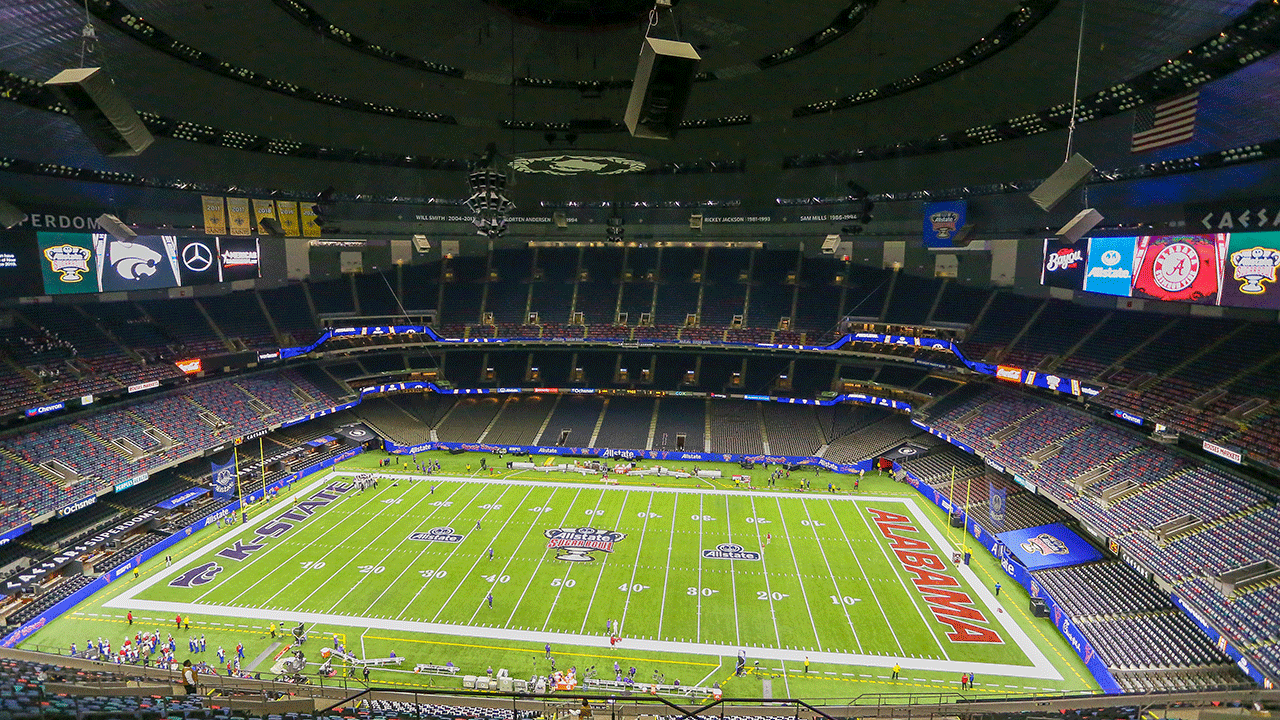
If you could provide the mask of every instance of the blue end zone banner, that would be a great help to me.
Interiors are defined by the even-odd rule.
[[[1101,559],[1102,555],[1096,548],[1061,523],[1045,525],[1000,533],[998,537],[1021,564],[1031,571],[1086,563]]]
[[[211,473],[214,496],[221,499],[229,498],[235,495],[236,475],[235,463],[234,458],[225,464],[221,464],[211,461]]]
[[[989,517],[993,527],[1000,529],[1004,528],[1007,498],[1007,492],[1005,488],[999,488],[993,483],[989,483]]]
[[[967,217],[967,200],[924,203],[922,236],[924,247],[953,247],[955,237],[966,223]]]

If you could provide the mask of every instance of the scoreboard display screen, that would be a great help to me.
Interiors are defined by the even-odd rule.
[[[1046,240],[1041,276],[1042,284],[1081,291],[1117,296],[1208,305],[1280,310],[1280,290],[1275,286],[1280,268],[1280,232],[1256,232],[1124,237],[1096,237],[1069,246]]]
[[[103,233],[68,233],[40,232],[36,243],[45,293],[51,295],[149,290],[260,278],[259,244],[257,238],[230,238],[210,237],[180,238],[172,235],[142,236],[122,240]]]
[[[5,231],[0,229],[0,298],[28,297],[42,294],[42,287],[40,267],[40,255],[35,232],[27,229]]]

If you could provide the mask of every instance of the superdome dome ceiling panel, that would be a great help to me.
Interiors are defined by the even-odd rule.
[[[271,0],[124,0],[124,5],[173,37],[239,67],[318,90],[415,110],[446,113],[459,119],[456,126],[382,116],[292,98],[220,76],[163,54],[95,17],[98,40],[86,63],[106,66],[137,110],[278,139],[379,152],[466,159],[491,141],[516,152],[564,148],[563,133],[549,146],[543,130],[510,132],[499,127],[512,116],[510,73],[513,20],[483,0],[364,0],[309,0],[316,10],[354,34],[404,53],[457,66],[470,75],[454,79],[381,60],[322,37]],[[642,153],[660,163],[712,159],[745,160],[757,187],[786,187],[797,176],[780,170],[785,156],[918,140],[1005,119],[1070,101],[1079,0],[1061,0],[1040,24],[1006,50],[932,85],[868,104],[805,118],[791,118],[794,107],[883,85],[940,63],[980,39],[1018,6],[1008,0],[978,0],[962,3],[880,0],[861,23],[829,45],[793,62],[695,85],[686,120],[748,114],[751,125],[682,132],[674,142],[637,141],[624,133],[577,133],[576,148]],[[1244,0],[1195,1],[1095,0],[1089,3],[1080,91],[1090,94],[1146,70],[1206,39],[1252,5]],[[809,36],[849,5],[848,0],[782,3],[759,0],[682,0],[676,11],[685,38],[705,47],[703,69],[713,71],[742,66]],[[631,79],[642,32],[640,25],[592,32],[566,32],[515,22],[516,74],[571,79]],[[84,7],[75,0],[32,2],[11,0],[0,25],[0,68],[40,81],[78,62]],[[559,122],[622,118],[628,92],[614,89],[592,98],[575,91],[520,87],[515,90],[515,118],[520,121]],[[969,156],[955,152],[923,166],[939,170],[938,186],[950,175],[1008,179],[1009,163],[987,159],[1064,143],[1061,133],[1049,133],[1049,139]],[[196,170],[231,177],[261,161],[259,154],[205,147]],[[915,159],[866,167],[864,184],[898,185]],[[430,171],[421,175],[422,192],[458,193],[456,174]],[[629,194],[643,194],[663,182],[695,187],[693,180],[644,177],[631,182]],[[317,167],[314,176],[324,176],[334,163],[290,159],[289,168]],[[1128,143],[1116,120],[1109,140],[1118,153]],[[391,170],[365,167],[345,174],[353,179]],[[14,111],[0,102],[0,121]],[[964,172],[948,173],[945,168],[964,165]]]

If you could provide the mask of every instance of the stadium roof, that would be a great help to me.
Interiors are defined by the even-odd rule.
[[[451,198],[464,195],[463,168],[492,141],[508,157],[544,150],[596,150],[649,160],[656,171],[640,175],[524,178],[512,191],[516,200],[731,198],[766,205],[775,198],[838,195],[850,178],[877,193],[1042,178],[1062,161],[1067,131],[1053,128],[1018,139],[1007,128],[983,132],[982,127],[1021,117],[1026,127],[1061,125],[1063,104],[1071,101],[1082,0],[971,0],[945,3],[914,0],[684,0],[658,18],[653,35],[682,38],[696,46],[704,59],[684,118],[692,124],[673,141],[633,139],[620,127],[651,6],[642,0],[361,0],[201,0],[89,0],[87,7],[96,35],[82,63],[103,66],[163,138],[138,158],[101,158],[67,118],[21,101],[0,103],[0,157],[240,187],[316,190],[331,185],[350,192]],[[1129,154],[1132,112],[1123,92],[1079,128],[1077,144],[1100,167],[1119,167],[1280,137],[1275,107],[1279,67],[1268,46],[1160,84],[1135,83],[1137,99],[1169,97],[1176,85],[1225,78],[1202,86],[1201,118],[1194,143],[1147,156]],[[1246,0],[1094,0],[1085,6],[1080,97],[1090,97],[1171,64],[1259,9]],[[8,91],[80,65],[87,5],[71,0],[10,0],[0,11],[0,65]],[[953,134],[968,129],[973,147],[958,148]],[[312,145],[331,149],[324,159],[306,158]],[[0,188],[24,186],[5,172]]]

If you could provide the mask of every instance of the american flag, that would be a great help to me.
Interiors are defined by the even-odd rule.
[[[1193,93],[1152,105],[1141,106],[1135,113],[1131,146],[1131,153],[1139,153],[1179,144],[1191,140],[1194,134],[1199,92]]]

